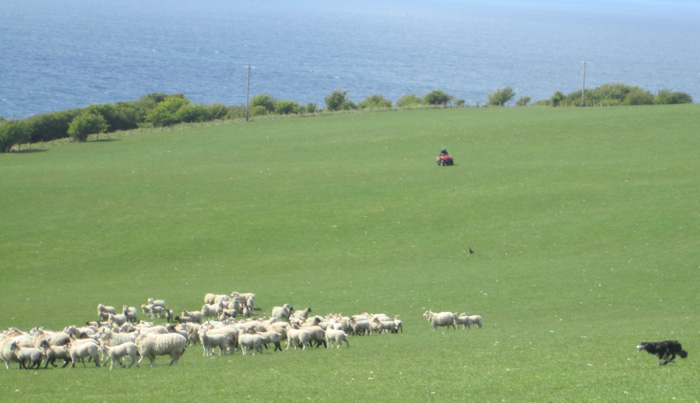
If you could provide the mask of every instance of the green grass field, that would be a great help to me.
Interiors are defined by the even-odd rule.
[[[699,105],[598,108],[466,108],[328,115],[238,122],[123,133],[84,143],[36,146],[29,152],[0,155],[0,328],[41,326],[56,330],[96,318],[96,304],[141,306],[149,297],[164,298],[174,310],[201,308],[204,293],[255,292],[259,315],[268,315],[272,306],[290,303],[296,308],[312,307],[315,314],[377,312],[401,315],[404,334],[350,338],[350,349],[297,351],[204,358],[200,346],[190,347],[177,366],[169,367],[164,356],[156,360],[158,366],[127,369],[86,368],[24,371],[0,369],[0,400],[165,401],[247,400],[252,401],[631,401],[698,401],[700,372],[699,282],[700,254]],[[484,329],[433,331],[422,315],[426,309],[483,315]],[[660,368],[655,357],[635,350],[640,341],[680,340],[690,357]],[[443,146],[456,158],[454,167],[436,167],[434,157]]]

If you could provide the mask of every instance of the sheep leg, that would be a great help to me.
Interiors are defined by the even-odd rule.
[[[64,361],[65,361],[63,366],[60,368],[65,368],[69,363],[70,362],[68,358],[64,359]]]

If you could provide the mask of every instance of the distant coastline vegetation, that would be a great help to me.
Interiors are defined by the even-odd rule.
[[[358,103],[351,101],[348,97],[348,91],[336,90],[325,97],[325,108],[320,108],[314,103],[303,105],[291,100],[278,100],[267,94],[259,94],[252,98],[249,105],[237,106],[226,106],[220,103],[208,105],[193,104],[182,94],[151,93],[135,101],[127,101],[114,104],[99,104],[86,107],[36,115],[22,120],[8,120],[0,116],[0,152],[9,152],[16,146],[28,143],[37,143],[69,138],[75,141],[86,141],[89,135],[149,127],[162,127],[185,123],[195,123],[226,119],[243,119],[252,116],[317,114],[315,113],[360,110],[384,110],[397,108],[450,107],[465,107],[465,101],[437,89],[421,97],[414,94],[404,95],[394,103],[380,95],[373,95]],[[528,96],[521,97],[515,102],[516,106],[546,106],[553,107],[576,106],[612,106],[693,103],[692,97],[688,93],[659,90],[656,95],[639,87],[619,83],[603,84],[595,89],[581,90],[567,94],[556,92],[551,98],[533,103]],[[490,93],[486,106],[504,106],[515,98],[515,92],[510,86]]]

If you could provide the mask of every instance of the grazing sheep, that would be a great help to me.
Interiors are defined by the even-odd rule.
[[[294,310],[292,306],[290,304],[286,304],[282,306],[277,306],[273,307],[271,316],[281,320],[289,321],[289,319]]]
[[[71,342],[69,351],[72,363],[71,368],[75,368],[75,363],[78,361],[82,362],[85,368],[87,367],[84,361],[84,357],[89,357],[93,359],[97,367],[100,367],[100,360],[98,354],[99,346],[94,340],[88,339],[90,341],[78,342],[77,344],[75,340]]]
[[[334,341],[338,346],[335,348],[340,348],[342,344],[342,341],[345,341],[347,347],[349,348],[349,343],[347,335],[344,331],[339,329],[335,329],[334,326],[329,326],[325,332],[325,337],[327,341],[327,348],[331,348]]]
[[[459,325],[463,325],[465,329],[470,327],[473,324],[477,324],[478,328],[482,328],[482,324],[483,320],[480,315],[468,315],[465,313],[463,313],[458,316],[455,319],[458,329]]]
[[[444,326],[448,327],[451,326],[456,330],[455,323],[456,314],[449,312],[433,313],[430,309],[423,314],[430,323],[434,331],[436,331],[438,326]]]
[[[108,358],[111,362],[110,369],[111,371],[115,362],[121,367],[125,367],[121,360],[122,357],[129,356],[132,360],[128,367],[131,368],[135,363],[139,368],[138,356],[139,354],[137,345],[131,341],[114,346],[109,346],[105,344],[101,345],[100,349]],[[107,361],[103,364],[106,365]]]
[[[19,362],[20,369],[33,369],[34,367],[39,368],[45,356],[43,350],[35,347],[22,347],[19,341],[15,341],[9,346],[11,352],[15,354],[16,357]],[[32,362],[30,366],[26,366],[28,362]]]
[[[243,355],[246,355],[249,350],[253,349],[253,355],[255,355],[258,351],[261,355],[263,353],[262,348],[263,343],[263,339],[260,335],[256,334],[252,334],[240,332],[238,338],[238,343],[239,347],[242,351]]]
[[[139,366],[144,358],[148,358],[151,362],[151,366],[155,366],[155,357],[159,355],[170,355],[171,359],[170,365],[176,365],[180,357],[184,354],[187,343],[187,339],[183,336],[177,333],[160,334],[146,333],[142,333],[137,337],[135,342],[138,347],[139,353],[142,356],[138,362]]]

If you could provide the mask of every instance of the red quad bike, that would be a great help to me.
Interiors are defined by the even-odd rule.
[[[448,155],[441,155],[436,158],[436,162],[438,166],[450,166],[454,165],[453,159],[452,156]]]

